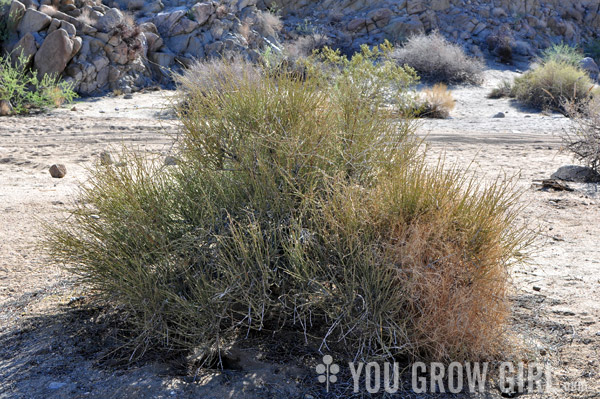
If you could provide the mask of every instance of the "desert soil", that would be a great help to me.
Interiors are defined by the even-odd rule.
[[[313,371],[303,365],[262,359],[253,352],[242,352],[242,370],[189,372],[169,362],[152,360],[119,366],[104,360],[107,324],[100,311],[81,306],[86,292],[74,282],[73,277],[52,263],[39,247],[40,239],[52,239],[44,234],[43,223],[55,223],[65,217],[80,184],[86,180],[87,168],[98,161],[101,151],[111,151],[116,159],[122,145],[165,156],[171,152],[173,136],[177,134],[177,124],[167,110],[172,91],[154,91],[134,94],[132,98],[108,97],[81,100],[72,105],[41,115],[0,118],[0,398],[211,398],[244,397],[253,398],[318,397]],[[561,133],[571,122],[561,115],[540,113],[518,107],[508,99],[490,100],[485,95],[503,79],[511,79],[519,72],[496,65],[486,71],[486,82],[480,87],[452,87],[457,103],[450,119],[423,121],[419,131],[432,147],[432,157],[443,153],[446,159],[486,179],[514,177],[526,207],[521,220],[541,233],[529,265],[513,269],[513,327],[517,341],[536,359],[552,365],[556,393],[526,394],[521,397],[600,398],[600,197],[597,185],[572,184],[574,192],[539,191],[534,182],[549,177],[557,168],[573,162],[569,154],[561,152]],[[54,163],[65,164],[69,173],[62,179],[51,179],[47,169]],[[492,387],[483,397],[501,397]],[[492,118],[499,112],[504,112],[505,118]]]

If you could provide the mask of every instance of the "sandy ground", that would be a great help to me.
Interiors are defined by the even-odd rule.
[[[110,97],[82,100],[71,106],[42,115],[0,118],[0,398],[135,398],[316,397],[312,382],[315,376],[310,369],[253,358],[254,354],[242,355],[246,364],[239,371],[205,372],[195,377],[168,362],[147,361],[140,364],[114,366],[101,360],[103,353],[98,342],[106,342],[107,321],[98,312],[77,306],[81,291],[66,272],[53,266],[38,247],[43,231],[42,222],[55,222],[65,215],[79,186],[86,178],[86,169],[106,150],[116,151],[122,144],[164,155],[171,150],[172,136],[177,134],[176,123],[165,110],[172,92],[137,93],[130,99]],[[527,206],[522,217],[527,225],[542,232],[531,262],[514,270],[513,325],[517,337],[536,358],[552,366],[557,392],[538,395],[526,394],[522,397],[600,398],[600,196],[597,185],[576,185],[573,192],[544,192],[532,186],[534,181],[549,177],[558,167],[572,163],[570,156],[560,152],[562,130],[569,128],[569,120],[560,115],[539,113],[517,107],[508,100],[490,100],[485,96],[501,79],[511,78],[516,72],[498,67],[487,72],[483,87],[452,87],[457,104],[450,120],[423,121],[420,130],[432,147],[432,154],[445,154],[446,159],[490,180],[500,176],[514,176]],[[65,163],[68,173],[64,179],[51,179],[47,168],[54,163]],[[499,393],[491,388],[483,397],[499,397]],[[506,118],[492,118],[499,112],[505,113]]]

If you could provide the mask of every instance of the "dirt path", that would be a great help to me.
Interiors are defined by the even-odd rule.
[[[106,98],[78,102],[72,111],[70,107],[39,116],[0,118],[0,398],[32,398],[213,397],[307,397],[304,379],[315,379],[310,371],[279,364],[255,361],[246,372],[207,373],[195,378],[173,371],[173,364],[148,363],[123,367],[111,367],[98,362],[97,340],[106,340],[103,331],[105,321],[86,310],[77,308],[77,297],[82,294],[65,272],[51,266],[37,246],[43,234],[40,221],[55,221],[66,212],[81,181],[86,181],[86,167],[97,161],[101,152],[124,144],[167,155],[176,129],[175,123],[164,110],[170,92],[135,93],[132,99]],[[523,201],[528,205],[522,219],[530,226],[541,230],[541,237],[531,263],[514,271],[514,328],[528,349],[552,365],[560,388],[579,388],[571,393],[559,388],[555,398],[591,398],[600,396],[600,197],[598,185],[577,185],[575,192],[544,192],[532,187],[532,181],[549,177],[558,167],[572,163],[569,155],[560,153],[560,131],[569,127],[569,120],[559,115],[546,115],[517,108],[507,100],[488,100],[485,95],[504,78],[511,78],[516,72],[499,69],[487,71],[484,87],[452,88],[457,104],[451,119],[423,122],[421,134],[426,135],[434,154],[445,152],[446,160],[465,167],[469,165],[474,173],[492,179],[503,173],[517,177],[517,186],[524,190]],[[69,172],[64,179],[51,179],[47,168],[54,163],[65,163]],[[500,397],[496,391],[490,391],[484,397]],[[492,118],[500,112],[504,112],[505,118]]]

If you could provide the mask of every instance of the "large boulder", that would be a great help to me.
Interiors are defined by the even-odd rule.
[[[121,11],[115,8],[111,8],[96,22],[95,26],[99,31],[104,32],[108,32],[115,28],[115,27],[123,22],[124,17]]]
[[[586,57],[580,61],[580,66],[583,70],[587,72],[590,77],[595,80],[598,79],[600,73],[600,69],[592,57]]]
[[[29,66],[30,62],[32,61],[33,57],[37,51],[36,41],[32,33],[27,33],[21,38],[11,53],[11,59],[14,64],[18,59],[22,59],[26,66]]]
[[[29,7],[25,13],[19,24],[17,29],[21,35],[28,33],[33,33],[38,32],[48,27],[52,21],[51,17],[43,13],[30,8]]]
[[[575,165],[568,165],[560,168],[550,177],[553,179],[558,179],[566,181],[584,183],[600,183],[600,175],[592,169],[588,167],[579,166]]]
[[[214,12],[214,8],[212,4],[205,2],[201,2],[203,3],[198,3],[191,7],[190,11],[194,18],[196,22],[200,25],[202,25],[207,22],[210,17]]]
[[[63,29],[58,29],[47,36],[39,50],[37,52],[34,59],[34,65],[40,76],[47,74],[61,74],[65,69],[67,64],[72,57],[73,53],[73,42],[69,37],[68,33]]]

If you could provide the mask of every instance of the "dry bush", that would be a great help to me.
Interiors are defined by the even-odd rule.
[[[429,35],[419,35],[411,37],[403,46],[395,50],[393,56],[400,65],[407,65],[415,69],[422,79],[432,82],[441,82],[449,84],[465,83],[470,84],[478,84],[482,82],[483,63],[475,58],[467,56],[461,47],[446,40],[441,34],[435,32]]]
[[[582,103],[590,99],[594,85],[585,71],[578,67],[563,61],[550,60],[542,62],[514,80],[511,95],[524,104],[540,109],[550,109],[564,111],[563,103],[568,102]]]
[[[441,119],[449,118],[451,112],[455,106],[455,100],[445,84],[439,83],[430,88],[423,91],[421,99],[421,105],[417,112],[417,116],[422,117]]]
[[[575,122],[573,131],[564,131],[563,138],[566,149],[573,153],[576,159],[580,161],[600,174],[600,100],[596,96],[583,105],[572,102],[563,105],[569,115]]]
[[[492,90],[487,96],[487,98],[494,99],[498,99],[508,97],[510,97],[512,92],[512,84],[509,80],[504,80],[500,83],[499,83],[497,87],[493,89]]]
[[[186,93],[211,92],[218,92],[222,93],[226,90],[241,84],[244,79],[249,79],[255,81],[259,81],[262,79],[263,71],[260,67],[240,57],[237,57],[230,60],[215,59],[194,61],[191,66],[184,70],[182,74],[175,74],[173,77],[179,90]],[[227,85],[223,86],[223,82],[227,82]]]
[[[278,16],[267,11],[259,11],[256,17],[255,24],[255,29],[264,36],[269,37],[274,37],[282,30],[283,24],[281,20]]]
[[[90,11],[89,9],[85,8],[82,11],[81,15],[79,15],[76,19],[81,22],[85,24],[93,26],[95,24],[96,20],[91,16]]]
[[[330,44],[330,40],[327,36],[317,33],[301,36],[294,40],[286,43],[285,44],[285,51],[286,55],[289,59],[294,61],[309,57],[313,52],[321,50]]]
[[[296,331],[299,339],[319,343],[343,357],[374,359],[409,355],[442,360],[475,359],[500,353],[507,312],[508,266],[518,257],[527,236],[514,224],[516,199],[510,187],[499,181],[486,187],[456,169],[428,166],[411,119],[397,119],[399,101],[389,107],[383,87],[397,80],[395,87],[406,88],[415,78],[391,62],[373,63],[374,54],[364,52],[348,60],[332,51],[326,59],[339,64],[340,72],[326,80],[308,70],[304,80],[285,73],[256,75],[253,68],[243,69],[241,79],[229,79],[239,74],[239,64],[223,64],[209,87],[203,74],[185,84],[184,105],[177,110],[183,128],[178,144],[182,162],[170,168],[130,155],[124,167],[98,166],[70,218],[50,235],[49,249],[56,260],[64,262],[104,299],[119,306],[136,330],[135,348],[158,347],[212,354],[254,329],[274,334],[281,330]]]
[[[515,46],[515,42],[511,28],[509,26],[503,25],[486,39],[490,52],[498,56],[501,62],[509,64],[513,62],[513,49]]]

